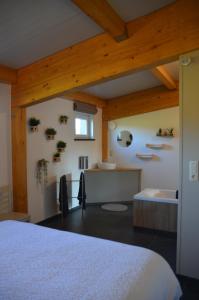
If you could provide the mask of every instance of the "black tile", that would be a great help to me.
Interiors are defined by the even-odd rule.
[[[182,300],[198,300],[199,298],[199,280],[194,279],[185,277],[186,276],[177,276],[179,280],[183,291],[183,295],[181,299]]]

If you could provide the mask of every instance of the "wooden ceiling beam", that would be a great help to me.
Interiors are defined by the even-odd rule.
[[[90,94],[91,93],[81,92],[74,92],[76,93],[67,94],[61,97],[67,100],[71,100],[76,101],[74,100],[81,102],[94,105],[100,108],[104,108],[106,106],[107,102],[106,100],[94,95]]]
[[[168,88],[168,89],[173,90],[177,88],[177,85],[175,81],[169,73],[165,68],[164,66],[158,66],[156,67],[151,70],[154,76],[158,79],[159,79],[162,84]]]
[[[86,14],[108,33],[118,42],[122,41],[128,37],[125,23],[120,17],[106,0],[73,0],[74,3]]]
[[[4,83],[8,83],[11,84],[16,83],[17,77],[17,72],[16,70],[3,65],[0,65],[0,82]]]
[[[179,105],[179,95],[178,90],[169,90],[163,86],[159,86],[142,91],[135,92],[124,96],[113,98],[109,100],[107,105],[103,112],[104,112],[104,119],[109,121],[110,120],[127,117],[131,116],[150,112],[167,108],[174,107]]]
[[[12,106],[28,106],[68,92],[73,92],[80,89],[119,77],[144,69],[149,69],[178,59],[180,55],[199,48],[199,1],[193,0],[180,0],[148,15],[137,19],[127,24],[131,35],[127,40],[116,44],[109,34],[102,34],[73,46],[21,69],[17,72],[17,83],[12,90]]]

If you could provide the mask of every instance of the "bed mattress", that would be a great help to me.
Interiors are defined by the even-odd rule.
[[[181,294],[181,289],[177,280],[173,272],[167,262],[160,256],[154,252],[143,248],[110,241],[43,227],[34,224],[12,221],[4,221],[0,223],[0,299],[7,300],[77,300],[166,300],[180,299]]]

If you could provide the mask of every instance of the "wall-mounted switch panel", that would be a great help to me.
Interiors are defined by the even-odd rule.
[[[199,174],[198,173],[199,167],[198,169],[199,162],[197,161],[189,161],[189,180],[192,181],[198,181]]]

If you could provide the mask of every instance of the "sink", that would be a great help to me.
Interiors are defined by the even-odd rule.
[[[98,163],[98,168],[100,169],[104,169],[109,170],[117,168],[116,167],[116,163],[105,162],[102,162]]]

